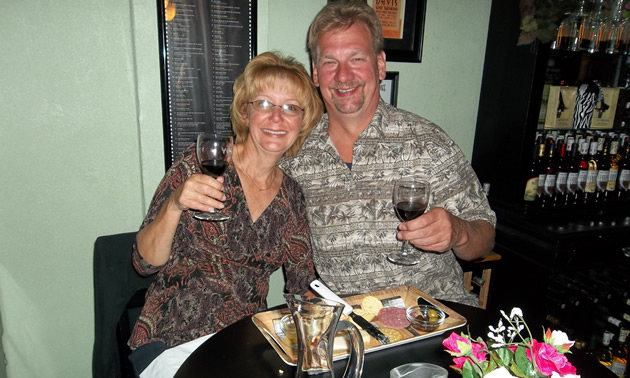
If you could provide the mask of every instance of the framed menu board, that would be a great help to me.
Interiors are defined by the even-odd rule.
[[[213,131],[232,134],[229,111],[232,98],[232,88],[234,80],[243,71],[245,66],[256,54],[256,0],[157,0],[160,41],[163,121],[165,152],[165,165],[167,170],[179,155],[194,141],[198,132]]]

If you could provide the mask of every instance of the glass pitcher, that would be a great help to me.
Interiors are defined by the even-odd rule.
[[[284,294],[294,320],[296,328],[298,341],[298,358],[295,378],[318,377],[335,378],[333,366],[333,348],[335,335],[343,330],[349,339],[350,351],[343,378],[359,378],[362,374],[364,351],[364,344],[358,328],[350,322],[340,319],[344,305],[338,302],[321,298],[314,298],[307,300],[294,295]]]

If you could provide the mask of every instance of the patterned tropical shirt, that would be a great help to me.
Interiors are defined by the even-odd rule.
[[[147,275],[157,272],[156,281],[149,287],[144,306],[128,343],[134,349],[149,342],[160,341],[169,346],[174,346],[220,330],[244,317],[263,310],[268,292],[270,275],[280,267],[284,268],[286,282],[285,291],[289,293],[304,293],[315,276],[308,223],[306,216],[303,195],[298,184],[285,173],[279,192],[256,222],[252,222],[240,181],[234,166],[230,163],[224,175],[224,185],[227,199],[224,211],[232,218],[223,222],[200,221],[193,217],[193,211],[183,211],[177,228],[168,262],[160,267],[150,265],[143,259],[134,244],[132,259],[135,268],[140,274]],[[178,186],[199,169],[194,149],[192,145],[168,171],[159,185],[141,229],[153,221],[160,208]]]
[[[427,120],[414,114],[392,107],[381,100],[372,121],[361,134],[354,145],[353,158],[351,169],[344,163],[328,135],[328,114],[317,124],[296,158],[282,161],[281,166],[299,182],[305,194],[313,244],[315,267],[322,280],[337,294],[357,294],[399,286],[414,286],[436,298],[478,306],[478,299],[463,288],[463,273],[452,250],[442,254],[423,252],[421,262],[413,267],[391,264],[386,257],[389,251],[401,249],[401,242],[396,239],[397,227],[400,223],[395,214],[392,202],[393,183],[402,177],[418,174],[429,176],[432,190],[428,208],[440,207],[467,221],[481,219],[495,225],[496,220],[474,171],[457,145],[441,128]]]

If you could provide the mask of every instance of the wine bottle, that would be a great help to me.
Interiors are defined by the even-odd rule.
[[[626,369],[628,353],[624,348],[625,341],[627,336],[627,328],[622,320],[613,316],[607,316],[606,320],[608,323],[607,330],[613,335],[617,336],[617,339],[612,339],[610,344],[611,358],[611,364],[610,369],[621,378]]]
[[[577,188],[576,203],[582,203],[585,201],[586,193],[586,186],[588,174],[588,155],[589,143],[585,141],[580,144],[579,154],[579,161],[578,165],[579,169],[578,176]]]
[[[524,200],[526,205],[534,203],[538,196],[538,184],[540,168],[543,162],[545,150],[545,145],[542,140],[542,136],[539,136],[532,150],[532,156],[526,178],[525,183]]]
[[[539,151],[539,158],[538,172],[537,193],[536,202],[539,207],[542,207],[544,195],[544,184],[545,184],[547,168],[545,151],[547,147],[543,142],[539,149],[542,153],[542,158]]]
[[[619,170],[617,186],[617,194],[618,199],[626,201],[630,199],[630,144],[626,139],[625,145],[625,149],[624,156],[620,159],[619,164]]]
[[[567,187],[570,164],[569,159],[567,155],[567,144],[561,142],[558,146],[558,154],[556,166],[557,175],[555,184],[554,197],[554,203],[556,207],[566,206]]]
[[[581,304],[580,300],[576,292],[560,284],[555,283],[550,283],[545,290],[545,297],[547,300],[549,305],[556,307],[558,310],[565,311],[569,314],[574,314]]]
[[[610,144],[609,157],[609,175],[608,182],[606,188],[607,193],[606,198],[610,201],[614,201],[617,196],[617,181],[618,175],[619,159],[618,150],[619,144],[618,140],[612,140]]]
[[[588,164],[586,181],[584,193],[584,203],[590,203],[595,201],[596,191],[597,186],[598,164],[598,160],[597,151],[598,141],[591,141],[588,155],[587,160]]]
[[[627,278],[627,272],[620,272],[616,271],[613,266],[613,268],[607,270],[603,273],[607,275],[607,279],[610,284],[609,289],[613,295],[613,300],[617,303],[625,301],[630,298],[630,283]]]
[[[575,204],[577,194],[578,186],[579,164],[578,143],[572,143],[567,145],[568,163],[568,169],[567,183],[565,195],[565,205],[569,206]],[[571,147],[569,150],[569,145]]]
[[[575,334],[574,314],[579,313],[580,307],[580,301],[576,296],[565,288],[551,284],[545,288],[544,297],[544,307],[547,312],[545,316],[546,320],[548,326],[552,326],[556,329],[564,331],[572,336]],[[579,325],[583,328],[583,323]]]
[[[602,143],[602,147],[600,151],[598,151],[597,164],[598,171],[596,181],[596,202],[605,202],[608,191],[607,190],[608,182],[610,174],[610,162],[608,154],[609,143],[606,139]]]
[[[629,331],[630,330],[622,325],[619,327],[619,331],[617,339],[612,342],[611,349],[612,357],[611,370],[619,377],[623,377],[627,369],[627,363],[629,355],[629,351],[626,342]]]
[[[547,155],[545,173],[545,178],[543,186],[543,195],[542,200],[541,207],[553,207],[554,201],[554,192],[556,183],[557,175],[557,171],[556,160],[554,155],[555,149],[555,143],[551,140],[547,145]]]
[[[601,343],[595,353],[595,356],[599,362],[607,368],[611,370],[612,362],[612,353],[610,345],[613,335],[609,330],[605,330],[602,335]]]
[[[587,271],[581,271],[575,272],[575,280],[583,283],[589,287],[595,292],[596,292],[600,302],[607,302],[611,300],[613,296],[612,292],[610,290],[611,281],[606,280],[603,276],[599,270],[591,270]]]

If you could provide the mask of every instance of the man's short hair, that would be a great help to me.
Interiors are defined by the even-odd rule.
[[[322,33],[337,29],[346,30],[356,23],[363,23],[371,34],[372,46],[375,54],[379,54],[384,48],[384,41],[381,22],[373,9],[362,0],[339,0],[334,2],[329,3],[321,9],[314,19],[309,29],[307,45],[312,61],[316,64],[319,59],[319,54],[317,42],[319,37]]]

